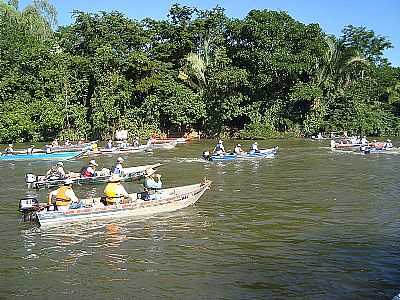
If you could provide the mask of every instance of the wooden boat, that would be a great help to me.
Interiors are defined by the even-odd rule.
[[[97,148],[97,141],[91,141],[93,142],[89,142],[80,144],[72,144],[67,146],[63,145],[64,146],[58,146],[46,145],[45,148],[44,152],[48,151],[53,152],[57,152],[76,151],[84,151],[93,150]]]
[[[180,138],[152,138],[151,141],[152,144],[159,144],[175,142],[178,144],[183,144],[187,143],[190,139],[188,138],[182,137]]]
[[[331,140],[331,149],[342,150],[355,150],[359,149],[360,146],[362,146],[361,143],[353,143],[349,140],[342,140],[339,142],[337,142],[333,140]]]
[[[150,149],[162,149],[167,150],[175,148],[177,144],[177,141],[171,141],[160,143],[152,143],[150,139],[149,142],[146,144],[148,145]]]
[[[146,145],[141,145],[137,147],[132,146],[126,147],[114,147],[110,149],[102,148],[98,149],[98,151],[94,153],[109,154],[120,154],[137,153],[145,151],[148,151],[150,148],[150,146]]]
[[[50,188],[60,186],[65,183],[66,178],[62,179],[54,177],[47,178],[43,175],[25,174],[25,180],[29,188],[37,189],[46,188]],[[73,184],[86,185],[95,184],[99,184],[108,182],[112,175],[110,169],[104,169],[99,172],[97,176],[91,177],[81,177],[80,173],[72,173],[72,176],[68,177],[73,181]],[[124,173],[121,177],[121,181],[132,181],[141,179],[145,175],[146,170],[151,169],[155,169],[162,165],[158,162],[157,164],[132,167],[124,168]]]
[[[67,160],[77,158],[83,155],[86,152],[80,151],[69,151],[67,152],[43,153],[23,154],[4,154],[0,156],[0,161],[14,161],[39,160]]]
[[[215,154],[211,154],[211,156],[208,151],[204,152],[203,153],[202,158],[209,161],[229,161],[236,160],[237,156],[236,154],[232,153]]]
[[[59,225],[66,222],[81,221],[100,219],[135,217],[139,217],[175,211],[194,204],[204,193],[210,186],[212,182],[205,179],[202,183],[159,190],[155,195],[155,199],[146,201],[142,199],[142,193],[138,193],[130,194],[130,199],[127,203],[112,205],[104,205],[100,197],[81,200],[83,207],[75,209],[69,208],[57,211],[45,204],[38,203],[38,199],[33,198],[20,199],[19,211],[23,213],[24,221],[36,221],[42,226],[46,226]]]

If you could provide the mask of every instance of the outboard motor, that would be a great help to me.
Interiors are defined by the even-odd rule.
[[[208,151],[204,151],[202,155],[203,158],[207,160],[210,160],[210,152]]]
[[[36,195],[28,195],[24,198],[20,199],[19,206],[19,211],[22,212],[24,222],[33,220],[34,213],[39,209],[39,203]]]
[[[30,185],[35,182],[37,182],[37,178],[38,179],[36,175],[30,173],[26,173],[28,174],[25,174],[25,182]]]

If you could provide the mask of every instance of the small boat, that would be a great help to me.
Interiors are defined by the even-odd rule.
[[[42,151],[46,152],[48,151],[53,153],[54,152],[58,152],[77,151],[86,151],[93,150],[97,149],[97,141],[91,141],[93,142],[89,142],[80,144],[75,144],[59,146],[46,145],[44,150]]]
[[[151,148],[147,145],[139,145],[141,146],[133,147],[135,146],[121,147],[114,147],[110,149],[102,148],[98,149],[98,151],[93,153],[112,154],[122,154],[137,153],[145,151],[147,151]]]
[[[23,215],[24,221],[38,222],[42,227],[45,226],[59,225],[68,222],[101,219],[135,217],[139,217],[175,211],[192,205],[199,199],[210,186],[212,182],[206,179],[201,183],[171,188],[164,189],[157,191],[153,200],[142,200],[142,193],[129,194],[130,199],[127,203],[112,205],[104,205],[102,197],[81,200],[82,208],[73,208],[69,207],[64,210],[56,210],[47,204],[38,202],[37,198],[25,198],[20,200],[19,206],[19,210]]]
[[[177,144],[177,141],[171,141],[160,143],[155,143],[149,142],[152,140],[148,140],[150,141],[146,144],[148,145],[150,149],[162,149],[167,150],[175,148]]]
[[[355,150],[359,149],[360,146],[362,146],[362,144],[358,142],[354,143],[349,140],[342,140],[339,142],[337,142],[333,140],[331,140],[331,149],[336,150]]]
[[[66,152],[44,153],[22,154],[4,154],[0,156],[0,161],[17,161],[22,160],[20,161],[33,160],[67,160],[81,157],[85,152],[83,151],[70,151]]]
[[[359,148],[362,154],[379,154],[397,153],[399,149],[392,146],[393,147],[384,147],[367,146],[363,146]]]
[[[184,144],[186,143],[191,139],[182,137],[180,138],[152,138],[151,141],[152,144],[161,144],[165,143],[176,142],[178,144]]]
[[[37,189],[46,188],[58,187],[64,184],[67,178],[62,178],[53,177],[47,178],[43,175],[25,174],[25,181],[28,185],[29,188]],[[110,169],[105,168],[99,171],[97,176],[91,177],[81,177],[80,173],[72,173],[72,176],[68,177],[73,181],[73,184],[86,185],[95,184],[99,184],[108,182],[112,175]],[[121,177],[121,181],[133,181],[141,179],[145,174],[146,170],[151,169],[155,169],[162,165],[159,163],[157,164],[149,165],[133,167],[124,168],[124,173]]]

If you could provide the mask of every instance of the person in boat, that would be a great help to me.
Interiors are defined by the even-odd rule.
[[[105,200],[105,204],[108,205],[113,205],[121,203],[125,202],[123,201],[130,198],[129,197],[129,196],[125,189],[121,183],[121,179],[119,175],[113,174],[106,186],[104,190]]]
[[[12,154],[14,153],[13,144],[9,144],[8,147],[6,147],[3,154],[6,155]]]
[[[385,141],[384,149],[389,149],[393,148],[393,145],[390,139],[387,139],[386,143]]]
[[[239,154],[239,155],[244,153],[244,152],[241,147],[241,144],[237,144],[235,148],[234,147],[234,152],[235,154]]]
[[[258,144],[256,140],[252,145],[250,149],[250,152],[259,152],[258,145]]]
[[[112,169],[112,173],[117,175],[122,176],[124,172],[122,164],[124,161],[125,160],[121,157],[118,157],[116,163],[116,164]]]
[[[80,204],[80,200],[77,197],[72,189],[72,187],[73,181],[70,179],[66,179],[63,186],[60,187],[56,190],[52,191],[49,195],[48,200],[48,204],[54,206],[54,210],[58,210],[59,208],[64,209],[65,209],[69,208],[71,204],[76,204],[74,205]]]
[[[153,169],[151,168],[146,170],[144,183],[144,187],[150,190],[151,191],[156,191],[162,188],[161,176],[160,174],[156,174],[156,171]]]
[[[222,139],[221,141],[220,139],[219,141],[216,145],[213,152],[218,155],[223,155],[225,153],[225,149],[223,143]]]
[[[58,139],[57,138],[55,139],[54,140],[51,145],[53,147],[58,147],[59,145]]]
[[[31,144],[29,148],[28,146],[27,153],[29,155],[33,154],[34,147],[33,143],[32,146]]]
[[[89,165],[84,168],[83,169],[81,172],[82,177],[92,177],[96,176],[96,170],[95,170],[98,165],[95,161],[96,160],[90,160]]]
[[[363,146],[368,145],[369,142],[368,141],[366,137],[367,136],[363,136],[361,140],[361,145],[365,145]]]
[[[64,169],[64,165],[63,162],[58,162],[55,167],[53,167],[49,170],[47,171],[46,175],[46,179],[54,178],[55,179],[63,179],[68,177]]]
[[[139,147],[140,146],[139,139],[138,137],[135,137],[132,144],[134,148],[135,147]]]
[[[80,138],[79,142],[78,140],[78,145],[80,145],[84,144],[85,141],[84,138]]]
[[[111,150],[113,148],[112,141],[113,140],[109,139],[105,147],[106,149]]]
[[[70,139],[66,139],[64,145],[64,146],[68,146],[66,147],[71,146],[71,144],[69,140]]]

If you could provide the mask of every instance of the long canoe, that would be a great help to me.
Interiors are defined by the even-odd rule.
[[[29,188],[37,189],[57,187],[63,185],[65,182],[66,178],[62,179],[58,178],[47,178],[43,175],[25,174],[25,180]],[[89,185],[100,184],[108,182],[112,175],[110,169],[104,169],[97,174],[99,175],[92,177],[81,177],[79,173],[71,173],[75,175],[69,177],[73,182],[73,184],[85,185]],[[144,177],[146,170],[151,169],[155,169],[162,165],[158,162],[157,164],[140,166],[134,167],[130,167],[124,168],[124,172],[120,180],[125,182],[138,180]]]
[[[25,221],[36,221],[42,226],[50,226],[59,225],[67,222],[92,220],[97,219],[111,219],[133,217],[139,217],[175,211],[192,205],[199,199],[210,186],[212,182],[205,179],[202,183],[159,190],[154,196],[155,199],[146,201],[140,198],[142,193],[129,194],[130,199],[127,203],[112,205],[104,205],[101,198],[82,199],[83,207],[75,209],[71,208],[67,208],[64,210],[53,210],[53,207],[49,207],[45,204],[39,204],[37,200],[33,199],[21,199],[19,209],[23,214]]]
[[[102,154],[112,154],[110,155],[117,154],[122,154],[137,153],[149,150],[151,148],[147,145],[141,145],[137,147],[130,146],[128,147],[114,147],[110,149],[102,148],[100,148],[97,152],[101,153]]]
[[[32,160],[67,160],[77,158],[83,155],[84,152],[78,151],[70,151],[68,152],[44,153],[22,154],[4,154],[0,156],[0,161],[18,161],[23,160],[21,161]]]

